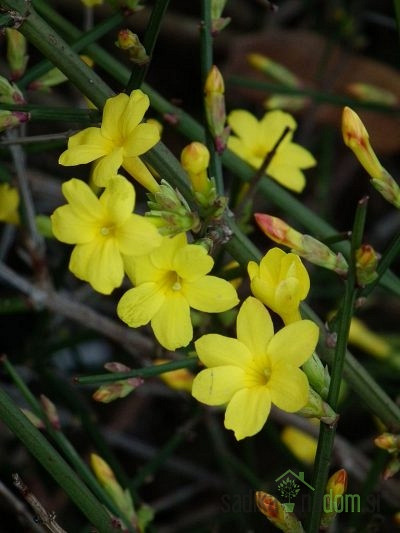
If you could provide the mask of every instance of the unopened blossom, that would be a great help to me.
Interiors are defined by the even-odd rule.
[[[158,342],[170,351],[180,347],[185,346],[192,340],[193,330],[190,314],[190,308],[205,312],[223,312],[235,306],[238,302],[236,291],[228,281],[207,274],[212,270],[214,262],[201,245],[187,244],[186,234],[182,233],[174,237],[164,237],[161,246],[148,255],[136,258],[132,257],[125,261],[125,269],[135,287],[127,291],[120,300],[117,310],[119,317],[131,327],[137,327],[150,323]]]
[[[268,519],[274,526],[286,533],[305,533],[301,523],[297,518],[293,512],[286,511],[285,506],[275,497],[263,491],[257,491],[255,494],[255,500],[258,508]]]
[[[88,163],[95,161],[95,167],[93,173],[93,179],[96,185],[102,187],[106,186],[110,178],[116,174],[121,166],[141,184],[149,190],[154,192],[158,188],[158,184],[148,169],[138,156],[148,151],[160,140],[159,130],[154,124],[141,122],[149,106],[149,98],[140,90],[135,90],[129,95],[122,93],[108,99],[104,107],[101,127],[89,127],[70,137],[68,143],[68,149],[62,153],[59,159],[60,164],[66,166],[73,166]]]
[[[283,442],[296,458],[305,463],[312,465],[315,458],[317,447],[317,439],[305,432],[293,426],[286,426],[281,433],[281,438]]]
[[[135,202],[135,192],[132,184],[122,176],[117,176],[109,180],[109,184],[99,199],[85,182],[74,178],[63,184],[62,191],[69,204],[56,209],[51,218],[54,235],[58,240],[75,246],[72,252],[69,267],[76,277],[90,283],[95,290],[104,294],[110,294],[113,289],[121,285],[124,274],[122,254],[126,256],[136,256],[148,253],[161,244],[161,237],[155,227],[143,217],[132,213]]]
[[[13,224],[18,224],[20,220],[18,209],[20,200],[18,189],[11,186],[7,183],[2,183],[4,184],[0,184],[0,222],[5,222]]]
[[[301,260],[296,254],[290,253],[286,253],[278,248],[274,247],[262,258],[259,265],[253,261],[248,262],[248,271],[250,279],[252,294],[273,311],[281,316],[286,325],[297,320],[301,320],[299,309],[300,302],[306,298],[310,288],[310,281],[308,273]]]
[[[309,151],[292,141],[293,133],[297,126],[296,122],[290,114],[277,110],[267,112],[260,121],[253,115],[245,110],[233,110],[228,117],[228,123],[234,134],[228,138],[228,148],[256,169],[261,167],[268,153],[271,152],[286,128],[290,129],[280,143],[266,169],[266,174],[287,188],[300,193],[304,188],[306,181],[302,170],[315,166],[316,161]]]
[[[237,318],[237,339],[215,334],[206,334],[195,342],[197,354],[207,368],[199,373],[193,381],[192,395],[201,402],[213,406],[227,404],[224,423],[226,428],[233,430],[237,440],[254,435],[259,432],[267,421],[272,403],[286,412],[296,412],[306,405],[308,400],[309,388],[307,377],[299,367],[312,355],[318,339],[318,327],[311,321],[302,319],[283,328],[275,334],[270,315],[261,302],[250,296],[242,305]]]

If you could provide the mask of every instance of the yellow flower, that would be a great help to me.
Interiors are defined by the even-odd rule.
[[[273,311],[280,315],[285,324],[289,324],[294,321],[301,320],[301,316],[299,310],[300,301],[304,300],[309,292],[310,282],[308,273],[301,260],[296,254],[283,252],[280,248],[273,248],[263,257],[259,265],[251,260],[248,265],[248,271],[251,283],[251,289],[254,296],[260,300]]]
[[[68,149],[62,153],[59,159],[60,164],[66,166],[72,166],[96,161],[93,176],[95,184],[102,187],[106,186],[110,178],[116,175],[121,165],[130,174],[140,183],[149,190],[155,192],[158,188],[158,184],[145,165],[138,156],[144,153],[154,146],[160,139],[159,129],[153,124],[140,122],[149,106],[149,98],[140,90],[133,90],[130,96],[122,93],[107,100],[104,107],[101,127],[90,127],[70,137],[68,143]]]
[[[223,312],[235,306],[238,302],[236,291],[229,282],[214,276],[207,275],[213,267],[213,260],[201,245],[187,244],[186,234],[182,233],[172,238],[164,237],[161,246],[145,257],[129,258],[125,263],[126,272],[135,286],[124,294],[119,303],[117,310],[119,317],[131,327],[139,327],[150,322],[155,336],[161,345],[170,350],[187,345],[193,337],[193,330],[190,315],[190,307],[205,312]]]
[[[62,185],[62,191],[69,204],[56,209],[51,218],[54,235],[61,241],[70,244],[76,244],[70,259],[69,268],[78,278],[89,282],[96,291],[109,295],[113,289],[121,285],[124,274],[122,254],[135,256],[148,253],[161,244],[161,237],[154,226],[143,217],[132,213],[135,201],[135,192],[131,183],[122,176],[116,176],[109,181],[109,185],[98,199],[88,185],[80,180],[72,179]]]
[[[0,184],[0,221],[9,223],[14,224],[19,224],[20,220],[18,210],[20,200],[19,195],[18,189],[11,187],[8,183]]]
[[[228,123],[235,135],[228,138],[228,148],[255,168],[260,168],[266,156],[272,149],[286,127],[291,129],[282,141],[266,170],[268,175],[282,185],[296,192],[301,192],[305,185],[305,177],[302,170],[315,166],[316,162],[311,153],[301,146],[292,142],[293,132],[297,126],[293,116],[280,110],[268,111],[260,121],[246,110],[233,110],[228,117]]]
[[[262,429],[268,417],[272,403],[284,411],[295,412],[307,405],[309,386],[305,373],[298,368],[312,355],[318,339],[318,328],[313,322],[306,320],[297,321],[285,327],[274,335],[272,320],[262,303],[253,297],[249,297],[244,301],[237,318],[237,340],[216,334],[205,335],[196,341],[195,345],[199,358],[208,368],[197,375],[193,382],[192,395],[198,400],[208,405],[218,405],[227,404],[224,423],[226,428],[234,431],[237,440],[254,435]]]

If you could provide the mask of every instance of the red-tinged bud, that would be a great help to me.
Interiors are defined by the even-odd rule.
[[[390,433],[385,432],[374,439],[375,445],[382,449],[386,450],[390,453],[392,453],[400,451],[400,435],[397,435]]]
[[[23,408],[20,409],[23,413],[34,426],[38,429],[45,429],[45,425],[44,422],[31,411],[27,409]]]
[[[149,62],[150,59],[146,52],[144,47],[140,41],[138,36],[129,29],[123,29],[119,31],[117,41],[114,43],[117,47],[125,51],[127,51],[129,60],[139,65],[144,65]]]
[[[330,250],[327,246],[311,236],[306,234],[302,234],[294,229],[281,219],[265,214],[257,213],[254,215],[259,228],[273,241],[288,247],[302,257],[315,264],[328,269],[333,270],[340,275],[346,275],[348,268],[347,262],[340,253],[336,254]]]
[[[15,111],[0,110],[0,132],[10,129],[28,121],[30,118],[30,113],[25,112]]]
[[[224,151],[229,133],[225,126],[226,122],[225,99],[224,95],[225,89],[223,78],[218,68],[214,65],[213,65],[208,74],[205,83],[204,89],[205,97],[204,97],[206,117],[209,129],[214,139],[215,146],[218,153],[220,154]]]
[[[100,386],[93,394],[92,397],[95,401],[103,403],[109,403],[117,399],[124,398],[144,382],[142,378],[127,378],[129,379],[117,381],[113,383]]]
[[[324,499],[324,511],[321,517],[320,529],[324,531],[328,529],[334,520],[337,513],[334,509],[336,508],[335,503],[337,500],[342,498],[346,491],[347,487],[347,473],[343,468],[330,477],[327,484]],[[333,510],[326,511],[325,509],[331,509]]]
[[[389,462],[385,469],[383,473],[383,480],[387,480],[391,478],[397,474],[400,470],[400,459],[397,454],[389,461]]]
[[[357,280],[358,284],[362,287],[372,282],[376,279],[378,275],[376,270],[380,256],[374,249],[371,245],[367,244],[363,244],[355,253],[356,265],[356,272]]]
[[[278,528],[287,533],[304,533],[304,530],[300,522],[292,512],[288,512],[284,509],[284,505],[280,503],[278,499],[267,493],[258,490],[255,494],[255,500],[258,508],[267,518],[270,522]]]
[[[46,416],[52,427],[57,430],[61,430],[61,426],[59,416],[56,407],[52,401],[44,395],[42,393],[39,398]]]
[[[22,93],[14,83],[10,83],[7,79],[0,75],[0,103],[15,104],[24,104],[26,103]]]
[[[104,365],[104,368],[110,372],[116,373],[123,372],[128,372],[132,370],[130,367],[119,362],[109,362]]]

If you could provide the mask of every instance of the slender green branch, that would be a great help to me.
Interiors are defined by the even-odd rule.
[[[89,109],[80,109],[64,107],[46,107],[42,105],[36,105],[32,104],[20,105],[4,103],[0,103],[0,110],[30,112],[30,120],[56,121],[73,122],[78,122],[84,124],[92,124],[100,121],[101,116],[97,110]]]
[[[148,70],[160,29],[163,18],[169,4],[169,0],[156,0],[155,4],[153,8],[143,41],[143,45],[149,58],[149,61],[143,65],[135,65],[132,69],[130,78],[126,88],[128,94],[134,89],[140,88]]]
[[[202,87],[204,88],[207,77],[213,65],[213,42],[212,29],[211,6],[211,0],[202,0],[202,20],[200,28],[201,28],[201,69]],[[224,191],[221,157],[217,152],[215,145],[215,140],[208,126],[205,133],[206,142],[210,155],[209,173],[215,180],[217,192],[222,195]]]
[[[178,369],[187,368],[195,369],[198,364],[197,358],[187,358],[189,359],[178,360],[163,364],[146,367],[125,372],[102,374],[74,378],[74,382],[81,384],[89,384],[93,385],[110,383],[134,377],[139,377],[146,378],[155,376]]]
[[[92,524],[102,533],[114,533],[115,531],[111,521],[111,517],[100,503],[76,475],[70,467],[54,448],[50,445],[43,435],[37,430],[20,410],[15,406],[10,397],[6,394],[4,390],[0,389],[0,418],[19,440],[20,439],[29,451],[42,465],[65,491],[71,499],[83,513]]]
[[[323,103],[328,103],[339,107],[348,106],[354,109],[367,109],[387,113],[396,116],[400,114],[400,107],[391,106],[379,103],[356,100],[345,95],[322,92],[311,89],[294,87],[247,78],[232,76],[227,81],[228,84],[244,87],[257,90],[279,94],[285,94],[310,97],[314,102]]]
[[[327,401],[332,408],[337,411],[340,386],[343,374],[343,369],[346,355],[349,330],[356,296],[356,281],[355,252],[361,245],[364,228],[366,213],[367,201],[364,197],[359,203],[356,212],[351,241],[351,253],[349,265],[348,277],[345,283],[345,292],[340,312],[340,316],[337,334],[337,342],[335,350],[335,357],[331,369],[331,379]],[[333,447],[336,427],[321,424],[317,450],[314,466],[313,485],[314,489],[309,520],[307,529],[307,533],[319,533],[323,499],[327,482]]]
[[[124,19],[124,18],[121,12],[117,12],[110,17],[106,19],[91,30],[81,34],[81,36],[70,45],[75,52],[79,52],[92,43],[96,41],[118,26]],[[28,86],[31,82],[37,79],[54,67],[54,65],[48,60],[46,59],[41,61],[27,71],[23,77],[18,82],[18,86],[21,88]]]

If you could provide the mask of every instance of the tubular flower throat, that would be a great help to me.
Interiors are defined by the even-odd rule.
[[[155,192],[158,188],[158,184],[148,169],[138,156],[152,148],[160,139],[159,129],[152,123],[141,123],[143,117],[149,106],[149,98],[140,90],[134,90],[129,96],[122,93],[114,97],[107,99],[103,112],[101,127],[89,127],[69,138],[67,150],[60,155],[59,164],[66,166],[72,166],[96,161],[93,173],[93,179],[96,185],[102,187],[106,186],[111,176],[115,176],[121,166],[141,184],[149,190]]]
[[[190,307],[205,312],[223,312],[235,306],[238,302],[236,291],[229,282],[214,276],[207,275],[213,267],[213,260],[201,245],[187,244],[186,234],[182,233],[172,238],[164,237],[161,246],[146,257],[128,258],[125,262],[125,269],[135,287],[127,291],[120,300],[117,310],[119,317],[131,327],[139,327],[150,322],[155,336],[161,345],[170,350],[187,345],[193,337],[193,329],[190,316]]]
[[[316,162],[311,153],[301,146],[292,142],[293,132],[297,126],[293,117],[289,114],[279,110],[269,112],[259,121],[250,112],[243,110],[233,110],[228,117],[228,123],[235,135],[230,136],[228,140],[228,148],[255,168],[260,168],[267,154],[271,151],[286,127],[291,129],[279,145],[276,152],[266,170],[268,175],[282,185],[293,191],[300,192],[305,188],[305,177],[302,170],[315,166]]]
[[[308,273],[301,260],[296,254],[290,253],[286,253],[280,249],[275,247],[268,251],[266,255],[262,258],[260,264],[250,261],[248,265],[248,269],[251,285],[251,290],[255,297],[280,316],[286,325],[297,320],[301,320],[301,316],[299,310],[300,301],[305,300],[310,288],[310,282]]]
[[[227,429],[233,430],[237,440],[254,435],[259,432],[267,421],[272,403],[282,410],[295,413],[307,404],[309,386],[306,375],[298,368],[313,354],[318,338],[318,327],[310,320],[300,320],[285,327],[274,335],[272,320],[262,303],[253,297],[248,297],[242,305],[237,318],[237,339],[226,337],[216,334],[205,335],[196,341],[195,345],[199,358],[208,368],[200,372],[193,381],[192,395],[201,402],[211,406],[227,404],[224,424]]]
[[[117,176],[109,180],[109,185],[98,199],[85,182],[74,178],[63,184],[62,191],[69,204],[56,209],[51,218],[53,232],[57,239],[63,242],[76,245],[72,251],[69,267],[76,277],[90,283],[95,290],[104,294],[110,294],[113,289],[121,285],[124,274],[122,254],[126,256],[136,256],[148,253],[161,244],[161,237],[155,227],[143,217],[132,213],[135,202],[135,192],[132,184],[122,176]]]

